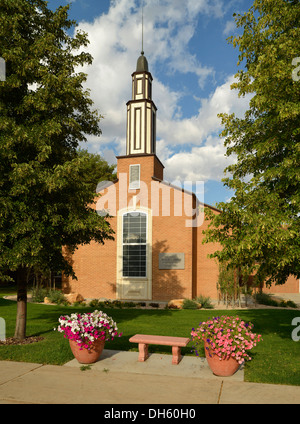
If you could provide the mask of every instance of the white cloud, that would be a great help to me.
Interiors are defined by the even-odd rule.
[[[168,142],[173,145],[183,145],[188,144],[197,145],[201,145],[210,134],[219,134],[221,131],[221,123],[218,113],[234,113],[241,118],[248,107],[250,96],[246,96],[243,98],[239,98],[236,92],[229,88],[234,81],[234,77],[230,76],[224,84],[216,88],[209,98],[199,99],[200,103],[198,114],[189,118],[175,120],[173,116],[163,115],[159,114],[158,135]]]
[[[227,36],[230,35],[232,35],[236,30],[236,24],[234,20],[228,20],[230,21],[226,21],[225,27],[223,31],[223,34]]]
[[[233,157],[229,158],[225,156],[225,148],[222,140],[217,137],[209,136],[203,146],[193,147],[190,152],[182,152],[174,154],[165,161],[165,178],[170,181],[176,180],[201,181],[215,180],[220,181],[224,176],[223,169],[236,161]]]

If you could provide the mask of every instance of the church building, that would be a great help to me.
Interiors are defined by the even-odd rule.
[[[199,202],[194,193],[164,181],[164,166],[156,155],[156,106],[152,99],[152,76],[149,71],[147,60],[143,52],[137,62],[136,70],[132,75],[132,98],[127,104],[126,156],[117,156],[117,181],[97,185],[101,196],[96,205],[97,212],[105,215],[109,212],[109,221],[114,232],[114,240],[107,240],[104,245],[93,242],[78,247],[71,259],[77,279],[67,278],[63,280],[64,291],[82,294],[85,299],[114,299],[140,301],[166,301],[179,298],[193,298],[201,294],[217,300],[217,285],[219,268],[216,261],[207,257],[221,246],[214,244],[202,244],[203,236],[202,232],[208,225],[204,218],[205,208],[209,208],[216,214],[221,212],[211,206]],[[290,287],[285,287],[284,291],[299,292],[299,282],[293,279]]]

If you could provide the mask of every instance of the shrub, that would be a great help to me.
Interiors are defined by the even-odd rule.
[[[254,297],[257,303],[269,306],[273,306],[277,307],[279,305],[277,301],[273,299],[272,299],[270,295],[265,293],[258,293],[254,295]]]
[[[160,307],[159,306],[159,305],[160,304],[151,302],[150,304],[149,302],[149,306],[156,308]]]
[[[288,299],[287,304],[288,307],[297,308],[297,304],[294,302],[290,300],[289,301]]]
[[[77,301],[73,303],[72,306],[75,307],[85,307],[86,305],[87,304],[83,301]]]
[[[211,301],[210,297],[202,296],[204,295],[200,295],[194,299],[197,303],[201,305],[201,308],[209,309],[213,309],[214,307],[211,302]]]
[[[52,289],[48,292],[47,296],[49,299],[51,303],[62,304],[65,302],[65,298],[63,293],[61,291]]]
[[[44,302],[44,298],[47,297],[48,297],[49,291],[48,289],[44,288],[36,288],[32,289],[32,301],[35,302],[40,303]]]
[[[132,308],[130,307],[136,307],[136,303],[132,302],[124,302],[123,306],[124,304],[124,307]]]
[[[111,302],[114,307],[122,308],[123,304],[120,300],[115,300]]]
[[[199,304],[194,300],[188,299],[184,299],[182,306],[183,309],[197,309],[199,308]]]
[[[100,305],[99,306],[100,302],[98,299],[93,299],[89,302],[89,306],[94,308],[98,308]]]

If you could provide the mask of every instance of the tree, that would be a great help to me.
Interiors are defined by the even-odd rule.
[[[100,136],[99,124],[101,116],[92,109],[92,101],[83,86],[87,75],[77,71],[78,67],[92,63],[92,57],[82,50],[88,43],[87,34],[77,31],[73,38],[66,32],[76,23],[68,19],[68,6],[60,7],[54,12],[50,10],[45,0],[2,0],[0,8],[0,56],[6,61],[6,80],[0,83],[0,270],[2,278],[10,271],[16,271],[18,288],[15,338],[24,338],[26,334],[27,281],[31,271],[47,272],[51,269],[75,276],[71,265],[62,252],[62,246],[67,246],[72,253],[77,245],[88,243],[92,240],[101,243],[112,237],[112,231],[107,220],[97,214],[94,207],[96,185],[101,177],[108,179],[109,174],[112,178],[113,167],[109,167],[101,158],[79,150],[79,143],[86,140],[87,135]]]
[[[295,75],[296,58],[300,51],[300,4],[298,0],[255,0],[248,12],[235,17],[237,28],[243,28],[242,35],[229,39],[234,47],[238,47],[240,52],[238,65],[245,65],[236,75],[237,81],[231,88],[238,90],[239,96],[244,96],[247,92],[252,94],[248,109],[243,118],[238,118],[234,115],[220,114],[224,130],[221,135],[226,137],[227,156],[233,155],[237,158],[234,164],[226,168],[227,176],[223,179],[224,185],[235,191],[233,196],[228,203],[221,202],[217,206],[222,212],[218,215],[211,214],[207,210],[207,218],[212,221],[206,233],[205,242],[220,242],[223,248],[211,255],[235,268],[242,267],[250,273],[254,272],[258,282],[284,284],[290,274],[300,278],[300,241],[299,237],[300,223],[300,81]]]

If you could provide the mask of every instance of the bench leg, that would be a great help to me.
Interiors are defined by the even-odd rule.
[[[143,362],[146,361],[149,355],[148,354],[148,346],[147,344],[139,343],[139,355],[138,360],[139,362]]]
[[[181,354],[181,348],[176,346],[172,346],[172,364],[176,364],[175,365],[179,364],[180,361],[182,357]]]

